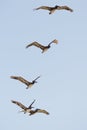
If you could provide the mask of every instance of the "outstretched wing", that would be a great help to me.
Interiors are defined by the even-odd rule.
[[[27,86],[29,83],[29,81],[28,81],[22,77],[20,76],[11,76],[12,79],[15,79],[21,81],[21,82],[26,84]]]
[[[23,109],[26,109],[26,106],[25,106],[21,103],[17,101],[11,100],[12,102],[13,103],[17,105]]]
[[[27,108],[32,109],[33,108],[32,105],[34,104],[35,100],[29,105],[29,107]]]
[[[39,76],[32,81],[35,81],[39,78],[41,77]]]
[[[39,113],[43,113],[49,115],[49,114],[50,113],[45,110],[41,109],[37,109],[35,110]]]
[[[49,115],[49,112],[45,111],[47,110],[39,109],[34,109],[36,110],[31,110],[29,115],[31,116],[32,115],[36,113],[43,113],[47,115]]]
[[[45,47],[39,43],[35,41],[36,42],[33,42],[30,44],[25,47],[27,48],[31,46],[35,46],[42,49]]]
[[[33,9],[35,10],[44,9],[45,10],[49,10],[49,12],[52,7],[44,6],[40,6],[40,7]]]
[[[69,8],[71,7],[65,6],[60,6],[56,9],[60,10],[58,9],[63,9],[67,10],[71,12],[73,12],[73,9]]]

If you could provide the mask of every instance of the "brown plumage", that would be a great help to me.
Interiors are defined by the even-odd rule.
[[[23,110],[19,112],[24,112],[24,114],[27,113],[31,113],[29,114],[30,116],[36,113],[43,113],[49,115],[49,112],[45,111],[47,110],[42,109],[38,109],[32,110],[33,107],[32,106],[35,101],[35,100],[31,103],[29,107],[24,106],[23,104],[17,101],[11,100],[11,102],[17,105],[23,109]]]
[[[56,43],[57,45],[58,41],[59,40],[54,39],[54,40],[50,42],[47,46],[42,45],[39,43],[35,41],[36,42],[32,42],[32,43],[27,45],[26,48],[30,47],[31,46],[35,46],[41,49],[42,51],[42,53],[49,49],[50,48],[52,43]]]
[[[32,106],[35,101],[35,100],[27,107],[25,106],[21,103],[17,101],[11,100],[11,102],[17,105],[23,109],[21,112],[24,112],[24,114],[27,113],[29,113],[33,107]]]
[[[36,80],[41,77],[39,76],[36,78],[31,82],[27,81],[27,80],[20,76],[11,76],[12,79],[14,79],[18,80],[28,86],[25,88],[27,89],[31,87],[33,86],[31,85],[33,85],[38,82]]]
[[[49,112],[45,111],[47,110],[41,109],[34,109],[36,110],[31,110],[29,115],[31,116],[32,115],[38,113],[43,113],[47,115],[49,115]]]
[[[66,10],[72,12],[74,11],[69,7],[65,5],[66,6],[59,6],[57,5],[53,7],[45,6],[41,6],[37,8],[33,9],[36,10],[37,10],[41,9],[50,11],[49,14],[51,14],[55,12],[57,10]]]

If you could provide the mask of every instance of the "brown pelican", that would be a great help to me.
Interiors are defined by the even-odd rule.
[[[59,40],[54,39],[54,40],[50,42],[47,46],[41,45],[40,43],[36,42],[37,41],[30,43],[32,44],[27,45],[26,48],[30,47],[31,46],[35,46],[41,49],[42,50],[42,54],[43,53],[50,48],[52,43],[56,43],[57,45],[58,41]]]
[[[17,105],[23,109],[23,110],[19,112],[24,112],[24,114],[27,113],[29,113],[33,107],[32,106],[35,101],[35,99],[29,106],[29,107],[24,106],[23,104],[17,101],[11,100],[12,102],[13,103]]]
[[[27,89],[31,87],[32,87],[33,83],[34,84],[38,82],[36,80],[41,77],[39,76],[36,78],[31,82],[27,81],[27,80],[20,76],[11,76],[12,79],[14,79],[18,80],[28,86],[25,88]]]
[[[38,108],[34,110],[31,109],[33,108],[32,105],[35,101],[35,100],[31,103],[29,107],[24,106],[23,104],[17,101],[12,100],[12,104],[13,103],[17,105],[23,109],[24,110],[20,111],[25,113],[23,114],[28,113],[29,113],[30,116],[36,113],[43,113],[49,115],[49,112],[45,111],[47,110],[42,109],[38,109]]]
[[[50,11],[49,14],[51,14],[55,12],[57,10],[66,10],[72,12],[74,11],[69,7],[65,5],[66,6],[59,6],[57,5],[53,7],[45,6],[41,6],[37,8],[33,9],[36,10],[37,10],[41,9]]]

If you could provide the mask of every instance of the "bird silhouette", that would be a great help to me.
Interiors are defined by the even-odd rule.
[[[37,10],[41,9],[50,11],[49,14],[53,14],[56,10],[66,10],[72,12],[74,12],[72,11],[74,10],[69,7],[65,5],[66,6],[59,6],[57,5],[53,7],[45,6],[41,6],[37,8],[33,9],[36,10]]]
[[[31,46],[35,46],[41,49],[42,50],[42,54],[43,53],[48,50],[51,46],[52,43],[56,43],[57,45],[58,41],[59,40],[54,39],[54,40],[50,42],[47,46],[41,45],[40,43],[36,42],[36,41],[31,43],[26,46],[26,48],[30,47]]]
[[[11,102],[17,105],[23,109],[23,110],[19,112],[24,112],[24,114],[27,113],[29,113],[29,117],[30,116],[37,113],[43,113],[47,115],[49,115],[49,112],[45,111],[47,110],[42,109],[38,109],[38,108],[34,110],[31,109],[35,107],[32,107],[32,106],[35,101],[35,100],[31,103],[29,107],[27,107],[21,103],[17,101],[11,100]]]
[[[18,76],[11,76],[10,78],[18,80],[26,85],[27,85],[26,89],[31,88],[33,84],[34,86],[34,84],[38,82],[36,80],[41,77],[39,76],[30,82],[23,78],[24,77]]]
[[[35,108],[33,107],[32,106],[35,101],[35,100],[27,107],[21,103],[17,101],[11,100],[11,102],[17,105],[23,109],[23,110],[19,112],[23,112],[25,113],[23,114],[28,113],[30,112],[32,108]]]

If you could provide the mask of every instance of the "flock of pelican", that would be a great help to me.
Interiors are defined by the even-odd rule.
[[[11,100],[11,102],[15,104],[21,108],[22,110],[19,112],[24,112],[24,114],[27,113],[29,113],[29,117],[30,116],[37,113],[43,113],[47,115],[49,115],[49,112],[43,109],[35,108],[34,110],[34,107],[32,105],[34,104],[35,100],[27,107],[20,102],[19,101]],[[41,6],[37,8],[33,9],[36,10],[43,9],[44,10],[48,10],[49,12],[49,14],[53,14],[56,10],[66,10],[72,12],[73,12],[73,9],[69,8],[71,7],[65,6],[59,6],[57,5],[53,7],[45,6]],[[30,48],[28,47],[34,46],[42,50],[42,54],[43,53],[49,49],[50,48],[52,43],[58,44],[58,40],[57,39],[53,39],[55,40],[52,40],[49,44],[45,46],[35,41],[27,45],[26,48]],[[31,82],[27,80],[21,76],[12,76],[9,78],[17,80],[26,85],[27,86],[26,89],[31,88],[36,82],[37,84],[37,79],[41,78],[40,77],[40,76],[37,77],[33,80]]]
[[[24,114],[27,113],[29,113],[30,116],[36,113],[43,113],[47,115],[49,115],[49,112],[45,111],[47,110],[36,108],[37,109],[32,109],[35,107],[32,107],[32,106],[35,101],[35,100],[27,107],[21,103],[17,101],[13,100],[11,100],[11,102],[19,106],[22,110],[21,112],[24,112]],[[30,88],[36,83],[38,82],[36,80],[41,77],[39,76],[37,77],[33,80],[31,82],[27,80],[20,76],[10,76],[11,79],[13,79],[17,80],[21,82],[27,86],[26,89]]]

